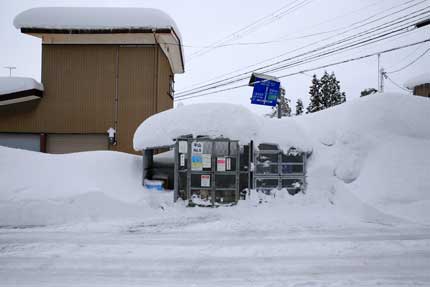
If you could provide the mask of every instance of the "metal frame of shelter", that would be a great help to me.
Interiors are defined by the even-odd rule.
[[[240,197],[240,177],[241,173],[240,162],[240,147],[238,141],[225,138],[218,138],[200,137],[194,138],[190,136],[185,136],[177,139],[175,145],[174,200],[181,198],[188,201],[188,205],[214,206],[224,204],[236,204]]]
[[[174,151],[174,161],[172,168],[172,176],[174,191],[174,201],[181,199],[186,200],[189,206],[208,206],[229,205],[237,203],[239,199],[244,198],[248,189],[254,189],[261,192],[269,193],[274,189],[286,188],[291,195],[304,191],[306,187],[306,163],[308,155],[293,148],[284,153],[276,144],[259,144],[255,149],[252,141],[245,145],[239,145],[239,141],[226,138],[194,137],[190,135],[178,137],[173,147]],[[161,171],[159,166],[154,166],[153,154],[155,149],[144,150],[143,163],[143,178],[151,178],[158,173],[165,172],[166,167]]]
[[[290,194],[294,195],[299,192],[304,192],[306,185],[306,161],[307,157],[306,153],[296,151],[295,149],[290,149],[286,154],[275,145],[271,144],[260,144],[259,148],[254,151],[254,157],[253,188],[258,191],[269,192],[274,189],[286,188]]]

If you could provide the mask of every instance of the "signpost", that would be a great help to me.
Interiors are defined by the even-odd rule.
[[[251,104],[255,104],[262,105],[271,106],[273,107],[277,105],[279,94],[280,96],[280,82],[277,78],[270,76],[262,74],[253,73],[251,77],[249,85],[254,87],[252,96],[251,100]]]

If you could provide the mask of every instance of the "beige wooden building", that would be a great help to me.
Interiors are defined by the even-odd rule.
[[[133,153],[133,134],[140,123],[149,116],[173,107],[173,94],[174,74],[184,72],[184,65],[180,34],[173,20],[167,15],[159,10],[139,8],[35,8],[23,12],[15,18],[14,24],[23,33],[40,38],[42,43],[42,71],[41,80],[44,88],[43,96],[35,100],[5,105],[0,105],[0,146],[2,142],[15,143],[18,147],[24,141],[33,140],[41,151],[51,153],[63,153],[93,150],[114,150]],[[108,140],[108,129],[115,132],[115,139]]]

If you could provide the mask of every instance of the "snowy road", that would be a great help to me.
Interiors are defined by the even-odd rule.
[[[169,229],[152,226],[129,225],[102,230],[81,230],[54,228],[0,229],[0,286],[376,286],[430,286],[430,228],[379,227],[371,225],[367,228],[336,228],[332,229],[306,228],[292,228],[277,232],[273,230],[262,231],[255,229],[221,232],[174,228]]]

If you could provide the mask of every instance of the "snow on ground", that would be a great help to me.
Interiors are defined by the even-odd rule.
[[[0,286],[291,286],[430,286],[430,217],[428,168],[430,164],[430,130],[425,120],[430,108],[430,102],[424,98],[393,94],[375,94],[314,114],[277,121],[279,125],[291,126],[307,136],[313,149],[308,168],[308,187],[305,194],[290,196],[281,190],[270,196],[254,193],[234,207],[206,208],[185,208],[183,203],[168,203],[173,194],[150,192],[141,187],[141,157],[111,152],[94,152],[65,155],[47,155],[5,148],[0,148],[0,237]]]
[[[142,176],[142,159],[138,156],[121,153],[104,151],[59,155],[53,155],[8,148],[0,146],[0,165],[1,169],[0,180],[0,225],[7,226],[59,224],[73,222],[140,217],[150,210],[152,211],[152,194],[143,192],[141,174]],[[166,202],[171,203],[171,196],[164,195]],[[156,207],[163,203],[163,199],[157,199]]]
[[[404,87],[405,87],[408,89],[413,90],[415,86],[426,84],[430,83],[430,74],[428,71],[427,73],[416,75],[416,76],[411,78],[407,81],[404,83]]]
[[[42,91],[43,91],[43,86],[32,78],[22,77],[0,77],[0,98],[2,94],[3,95],[17,92],[35,89]]]

